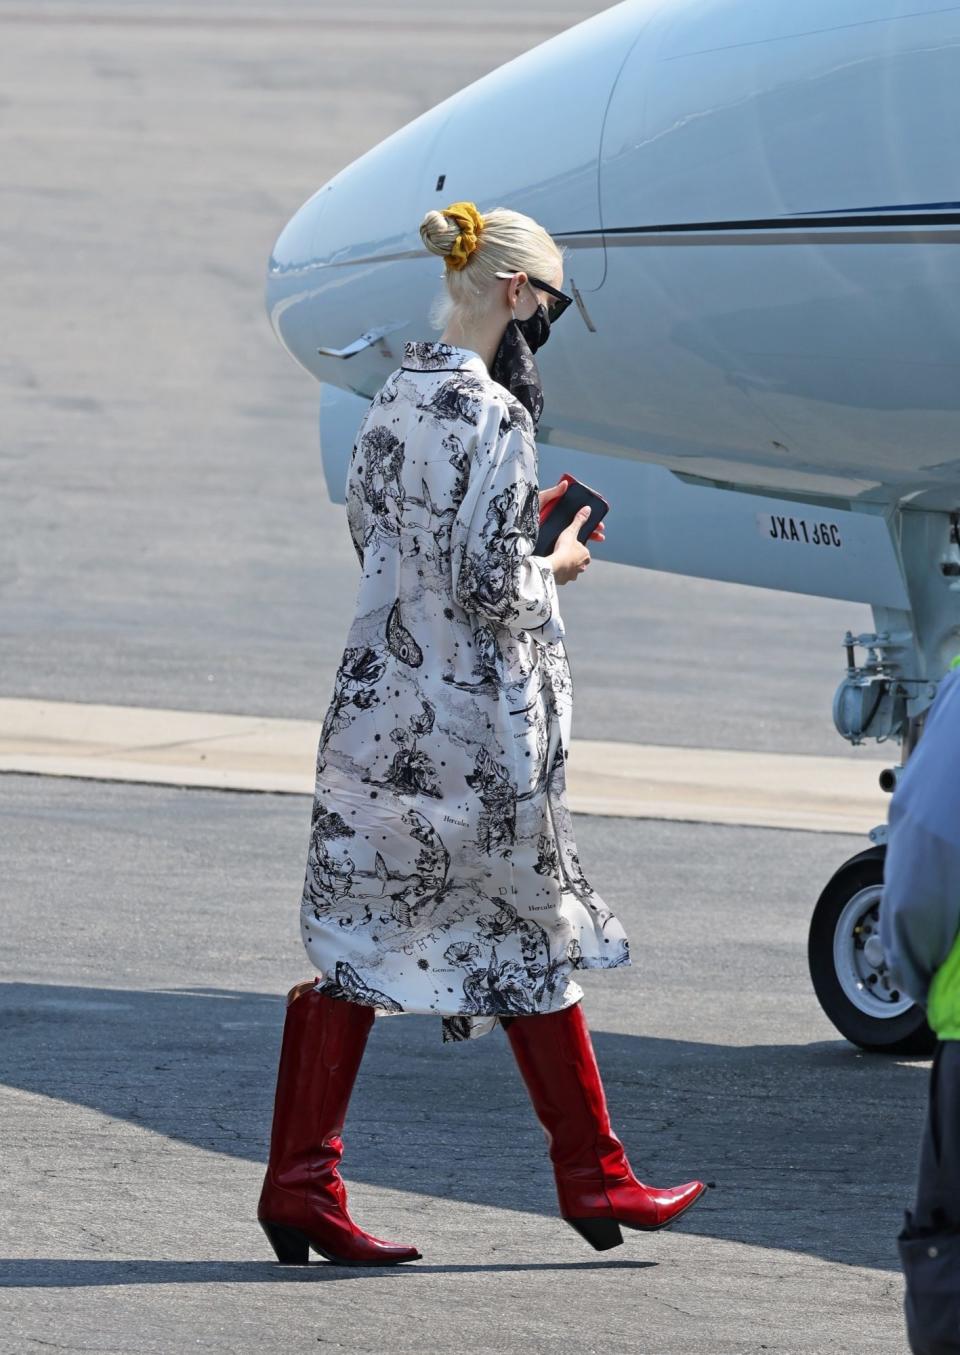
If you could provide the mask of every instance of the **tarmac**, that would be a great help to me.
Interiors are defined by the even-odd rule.
[[[266,1152],[285,986],[307,976],[295,917],[310,817],[307,799],[11,776],[0,779],[6,853],[0,1126],[3,1144],[0,1351],[240,1352],[313,1347],[347,1352],[552,1351],[561,1343],[585,1351],[673,1355],[904,1351],[895,1237],[911,1187],[927,1077],[923,1062],[862,1055],[838,1038],[816,1004],[804,967],[809,891],[858,840],[804,833],[581,816],[575,822],[584,867],[625,923],[638,959],[631,969],[582,976],[614,1125],[640,1178],[664,1186],[699,1175],[716,1188],[669,1232],[630,1235],[614,1253],[596,1254],[559,1219],[544,1141],[499,1030],[469,1045],[442,1045],[438,1020],[411,1016],[381,1019],[374,1030],[347,1121],[344,1171],[354,1215],[369,1231],[418,1244],[424,1259],[394,1271],[277,1267],[254,1218]]]
[[[356,1219],[373,1232],[418,1244],[423,1260],[397,1270],[278,1267],[256,1223],[286,988],[308,976],[298,926],[316,740],[351,615],[357,564],[340,506],[329,503],[316,444],[316,387],[278,348],[262,309],[263,276],[271,244],[296,207],[345,162],[471,79],[593,11],[580,0],[475,6],[271,3],[0,3],[0,127],[6,194],[0,245],[7,260],[0,574],[0,1355],[60,1350],[129,1355],[305,1349],[391,1353],[584,1351],[636,1355],[904,1355],[896,1237],[912,1191],[929,1062],[863,1055],[840,1038],[818,1007],[806,970],[806,926],[822,885],[885,813],[876,778],[885,749],[847,750],[829,720],[845,631],[871,628],[864,607],[623,569],[594,552],[589,575],[560,594],[576,691],[569,777],[581,863],[631,935],[633,967],[582,978],[614,1124],[640,1177],[661,1186],[701,1175],[716,1186],[677,1226],[597,1255],[559,1219],[545,1145],[500,1030],[464,1046],[442,1046],[438,1022],[408,1015],[377,1022],[348,1117],[344,1170]]]
[[[320,725],[314,722],[65,702],[0,699],[0,771],[200,788],[312,795]],[[843,833],[867,832],[885,819],[886,805],[873,762],[823,757],[593,740],[572,740],[567,799],[573,812],[579,813]]]

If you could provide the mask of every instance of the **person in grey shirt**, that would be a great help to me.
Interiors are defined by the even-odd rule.
[[[891,801],[884,887],[880,915],[880,933],[887,963],[898,986],[924,1008],[937,1040],[930,1077],[927,1119],[921,1146],[916,1199],[912,1212],[908,1209],[898,1243],[906,1284],[904,1310],[913,1355],[960,1355],[960,671],[953,671],[942,681],[938,695],[928,714],[922,738],[907,763]]]

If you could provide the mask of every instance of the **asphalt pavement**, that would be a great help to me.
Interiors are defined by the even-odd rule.
[[[614,1121],[640,1177],[661,1185],[701,1174],[717,1186],[678,1226],[599,1256],[558,1219],[545,1146],[500,1031],[470,1046],[442,1046],[438,1024],[415,1016],[378,1021],[350,1111],[344,1169],[356,1218],[371,1231],[418,1243],[424,1260],[395,1271],[277,1268],[255,1221],[286,988],[307,975],[296,922],[311,805],[307,798],[0,775],[0,1352],[85,1351],[98,1355],[294,1349],[405,1352],[628,1352],[632,1355],[904,1353],[895,1236],[912,1186],[928,1063],[863,1056],[839,1038],[818,1007],[805,970],[806,924],[821,885],[862,838],[582,815],[574,822],[585,872],[628,926],[634,967],[583,978]],[[265,3],[0,1],[0,137],[4,167],[5,332],[0,363],[0,696],[320,720],[350,618],[357,566],[341,509],[328,501],[316,444],[316,388],[276,345],[261,304],[266,257],[283,224],[322,181],[384,135],[480,74],[594,10],[576,0],[482,6]],[[561,595],[576,690],[573,738],[842,757],[829,715],[844,630],[870,628],[866,608],[610,566],[596,550],[589,574]]]
[[[903,1353],[895,1237],[912,1183],[927,1065],[860,1054],[837,1037],[812,996],[803,958],[809,888],[857,841],[800,833],[580,817],[576,827],[584,870],[627,925],[636,959],[630,969],[583,975],[586,1005],[615,1126],[641,1179],[664,1186],[700,1175],[716,1188],[670,1232],[628,1235],[621,1249],[598,1255],[559,1220],[544,1140],[500,1030],[467,1045],[442,1045],[438,1020],[403,1015],[376,1023],[347,1120],[344,1171],[355,1216],[369,1231],[418,1244],[424,1260],[394,1271],[277,1267],[256,1223],[286,985],[307,976],[296,921],[311,806],[306,799],[10,777],[0,780],[5,856],[2,983],[0,1351],[5,1355],[49,1349],[167,1355],[193,1348],[236,1353],[288,1349],[407,1352],[576,1350],[654,1355]]]

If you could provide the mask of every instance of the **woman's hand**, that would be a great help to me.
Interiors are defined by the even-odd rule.
[[[542,514],[544,508],[550,505],[565,493],[570,481],[562,481],[552,488],[539,491],[540,510]],[[587,540],[604,541],[604,524],[602,520],[591,533]]]
[[[578,534],[589,514],[589,507],[585,506],[578,511],[571,523],[559,534],[552,555],[547,557],[557,584],[564,584],[575,580],[589,565],[591,558],[589,550],[578,538]]]

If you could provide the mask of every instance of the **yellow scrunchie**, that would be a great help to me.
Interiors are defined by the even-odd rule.
[[[443,215],[454,220],[460,230],[449,253],[445,258],[445,265],[455,271],[462,271],[478,244],[478,236],[484,224],[484,219],[472,202],[463,201],[454,203],[443,210]]]

